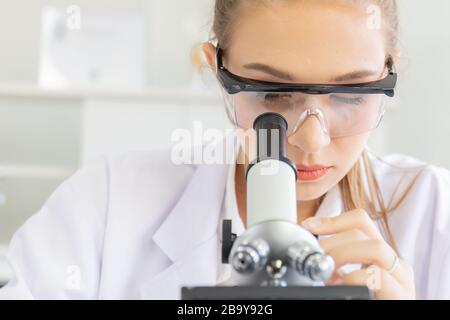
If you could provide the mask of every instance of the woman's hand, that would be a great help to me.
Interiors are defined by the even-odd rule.
[[[359,285],[364,285],[373,291],[376,299],[415,299],[415,290],[413,270],[406,262],[398,258],[394,250],[385,242],[377,228],[365,210],[359,209],[347,212],[335,217],[314,217],[305,220],[302,225],[315,235],[332,235],[319,241],[324,251],[335,260],[335,273],[328,284]],[[347,264],[362,264],[362,269],[346,274],[340,272],[339,268]]]

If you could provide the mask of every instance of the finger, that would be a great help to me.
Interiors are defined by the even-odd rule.
[[[333,275],[326,283],[327,286],[340,285],[342,285],[342,280],[341,276],[334,273]]]
[[[400,260],[397,268],[391,272],[391,275],[397,279],[403,286],[408,287],[412,287],[413,290],[415,282],[414,277],[414,272],[412,267],[404,261]]]
[[[359,270],[343,275],[339,282],[342,285],[356,285],[368,287],[374,294],[374,299],[384,299],[407,298],[410,293],[390,274],[385,270],[376,266],[371,266],[368,268]]]
[[[331,285],[340,284],[341,280],[341,277],[345,274],[342,269],[337,269],[335,268],[333,273],[329,280],[327,282],[328,285]]]
[[[353,210],[343,213],[335,217],[315,217],[307,219],[302,223],[303,226],[313,233],[319,235],[333,234],[346,231],[353,229],[358,229],[365,233],[369,238],[378,239],[382,239],[382,236],[372,220],[364,210],[360,209]]]
[[[337,270],[344,265],[354,263],[362,264],[364,268],[375,265],[385,269],[386,271],[391,269],[395,261],[395,256],[396,254],[392,248],[383,241],[371,239],[336,247],[327,252],[333,259],[335,263],[335,269]],[[400,259],[398,266],[389,274],[396,278],[404,287],[411,287],[414,283],[414,272],[411,266],[404,261]]]
[[[333,249],[340,246],[348,245],[352,243],[363,241],[369,239],[365,233],[358,229],[353,229],[348,231],[342,232],[332,236],[320,239],[319,243],[323,250],[327,253]]]
[[[353,263],[367,265],[376,265],[387,270],[391,268],[395,255],[395,253],[391,247],[381,240],[370,239],[336,247],[329,251],[328,253],[334,260],[336,269],[337,269],[344,265]]]

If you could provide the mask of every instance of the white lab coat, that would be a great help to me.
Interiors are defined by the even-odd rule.
[[[9,246],[8,258],[16,276],[6,287],[0,290],[0,298],[39,299],[179,299],[181,285],[215,285],[226,278],[227,267],[220,263],[220,222],[223,217],[232,218],[238,235],[244,230],[236,208],[235,199],[229,191],[231,173],[234,166],[213,164],[175,165],[170,160],[170,152],[152,152],[103,157],[87,165],[60,186],[48,200],[39,212],[33,216],[16,232]],[[390,217],[390,224],[402,257],[414,267],[418,298],[450,298],[450,172],[430,165],[420,175],[407,199]],[[403,181],[399,193],[418,172],[413,167],[421,164],[408,157],[395,155],[384,159],[395,166],[371,158],[383,192],[388,202],[399,181]],[[342,212],[339,189],[336,187],[329,191],[317,213],[318,216],[333,216]]]

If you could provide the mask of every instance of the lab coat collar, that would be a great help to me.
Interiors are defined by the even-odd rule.
[[[181,288],[193,286],[212,286],[216,285],[217,277],[217,262],[219,258],[219,252],[218,248],[219,242],[217,235],[214,236],[198,244],[185,253],[184,256],[158,274],[147,281],[143,284],[140,290],[140,295],[142,299],[159,299],[172,300],[181,298]]]
[[[154,241],[173,263],[167,268],[144,284],[141,291],[142,299],[179,299],[181,287],[192,285],[215,285],[218,277],[217,263],[220,261],[219,252],[220,239],[217,233],[228,172],[230,166],[228,161],[226,164],[203,164],[197,165],[196,170],[180,198],[152,238]],[[219,143],[218,148],[224,145]]]
[[[340,215],[343,211],[343,205],[341,197],[341,193],[338,184],[329,191],[327,193],[315,215],[317,217],[334,217]],[[327,235],[319,235],[318,237],[319,241],[320,239],[328,237]]]
[[[339,185],[337,185],[327,192],[327,193],[315,215],[317,217],[333,217],[337,216],[343,212],[343,205]]]
[[[337,184],[327,193],[318,210],[316,213],[316,217],[335,217],[339,215],[344,211],[344,207],[341,195],[339,184]],[[347,264],[340,268],[341,272],[348,273],[361,269],[361,264]],[[320,240],[331,236],[333,235],[319,235],[318,238]]]
[[[208,240],[215,234],[224,193],[228,166],[215,164],[209,165],[204,164],[198,166],[189,183],[179,200],[171,211],[168,216],[153,236],[154,241],[174,263],[178,260],[191,252],[192,248]]]
[[[339,184],[337,184],[327,193],[321,205],[316,213],[316,216],[321,217],[333,217],[338,215],[344,212],[344,206],[340,189]],[[380,161],[368,147],[366,150],[370,163],[374,170],[373,171],[377,173],[381,172]],[[366,170],[364,162],[360,158],[360,166],[363,188],[365,193],[368,197],[370,195],[370,191],[368,181],[366,174],[365,175]],[[376,209],[380,211],[379,205],[375,202],[374,204]],[[379,176],[377,177],[378,181],[381,181]],[[367,210],[369,208],[361,208]]]

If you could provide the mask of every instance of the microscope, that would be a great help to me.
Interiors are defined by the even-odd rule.
[[[316,237],[297,223],[297,203],[296,190],[297,172],[295,164],[286,157],[286,134],[288,127],[287,121],[278,113],[264,113],[254,120],[254,127],[257,139],[256,158],[249,165],[246,172],[247,194],[247,230],[238,237],[233,233],[231,220],[224,220],[222,224],[222,262],[231,266],[231,285],[211,287],[182,287],[182,299],[189,300],[205,299],[234,300],[270,300],[285,299],[289,300],[330,299],[369,299],[372,295],[366,286],[328,286],[324,285],[334,272],[334,260],[322,250]]]

